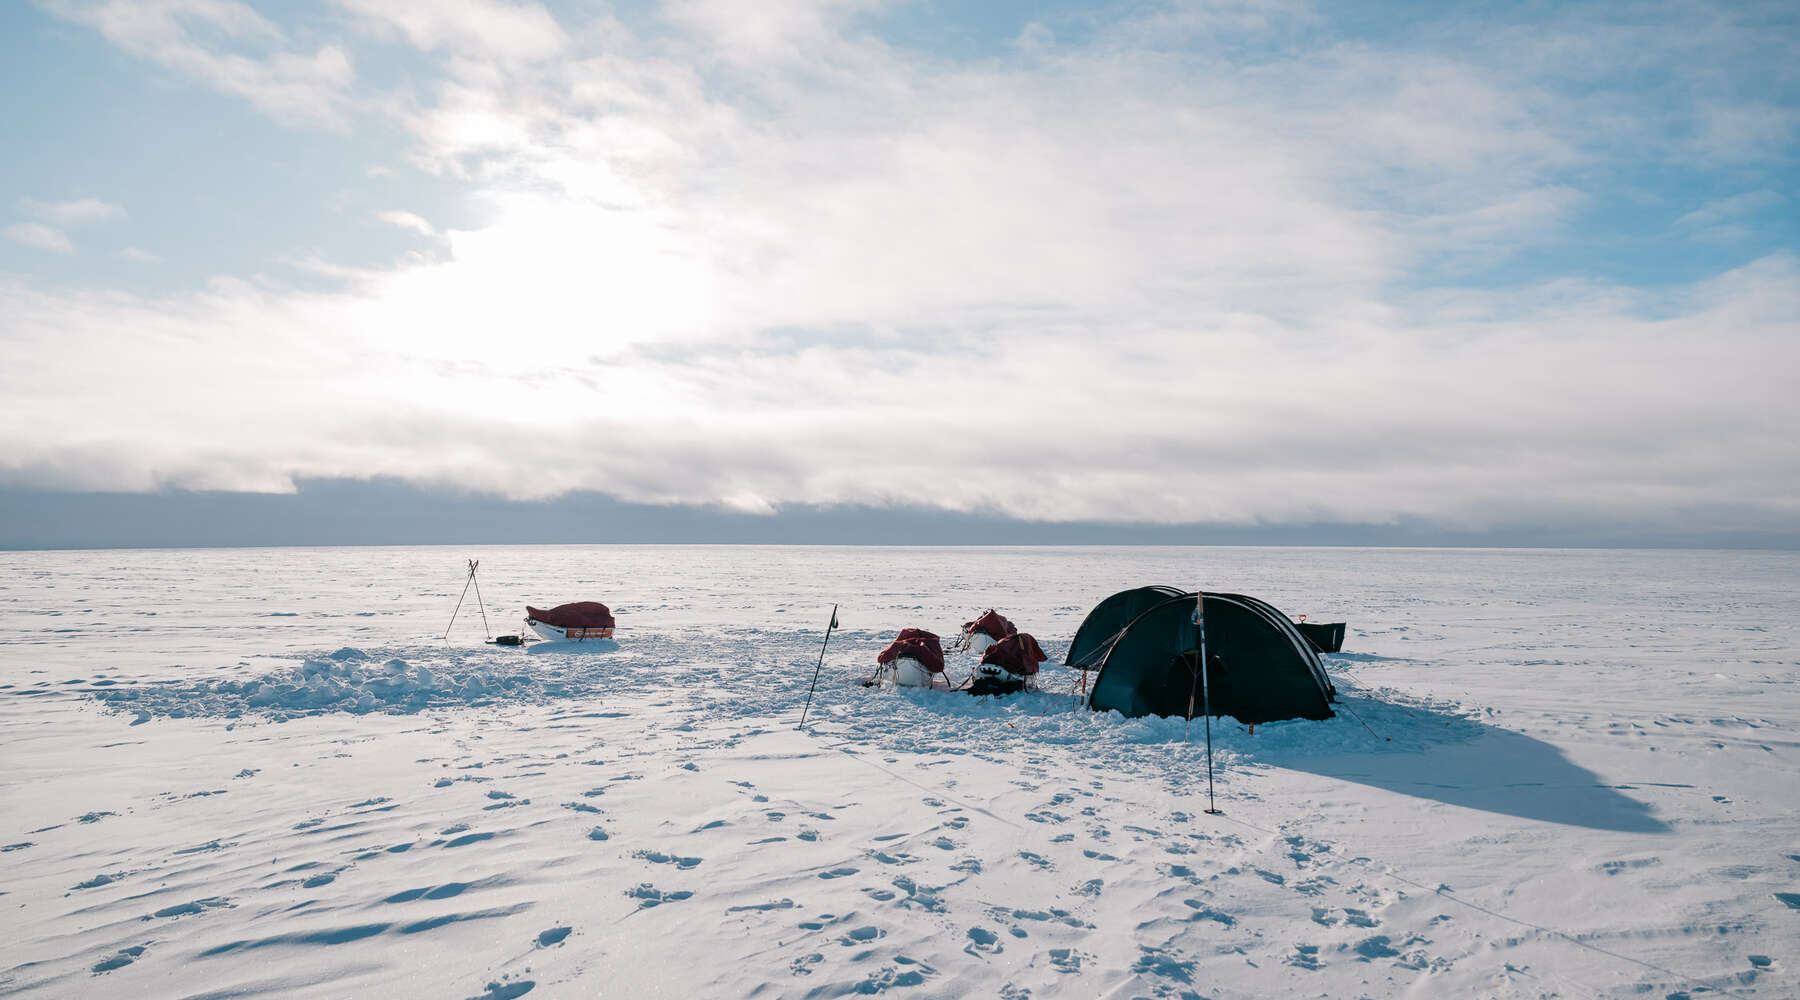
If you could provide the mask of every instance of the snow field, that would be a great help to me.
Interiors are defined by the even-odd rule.
[[[1059,996],[1792,996],[1800,986],[1800,842],[1793,556],[1771,554],[1270,552],[1254,550],[774,551],[605,552],[645,577],[731,576],[739,590],[686,595],[651,615],[625,597],[616,647],[509,649],[429,641],[435,589],[405,591],[411,572],[391,550],[174,554],[217,591],[182,597],[142,631],[124,631],[158,583],[143,554],[5,554],[15,584],[0,593],[0,737],[7,749],[0,859],[0,996],[354,995]],[[1325,591],[1352,624],[1346,655],[1327,658],[1348,710],[1327,723],[1215,724],[1221,817],[1206,816],[1200,722],[1186,744],[1183,722],[1072,712],[1056,693],[994,699],[853,687],[894,630],[1000,606],[1058,657],[1086,605],[1123,585],[1171,580],[1184,562]],[[927,594],[966,562],[991,564],[994,579],[1035,581],[925,612],[894,591],[898,579]],[[823,623],[782,622],[818,597],[845,601],[806,734],[794,731]],[[528,562],[545,576],[576,576],[590,552],[520,548],[482,553],[483,566]],[[285,566],[263,598],[296,617],[234,611],[240,580]],[[394,612],[362,618],[372,584],[407,594]],[[83,621],[72,594],[103,605]]]

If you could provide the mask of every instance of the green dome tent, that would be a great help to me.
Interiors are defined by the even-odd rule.
[[[1119,592],[1103,600],[1092,609],[1076,632],[1064,661],[1066,665],[1084,669],[1096,669],[1114,641],[1137,616],[1170,598],[1182,596],[1182,590],[1167,586],[1149,586]]]
[[[1251,724],[1298,718],[1331,719],[1335,691],[1316,652],[1286,616],[1261,600],[1238,594],[1205,593],[1205,630],[1211,712]],[[1196,594],[1168,595],[1140,612],[1119,630],[1103,637],[1085,655],[1103,648],[1089,705],[1097,711],[1117,710],[1127,716],[1186,716],[1192,694],[1195,713],[1203,712],[1198,688],[1197,631],[1193,622]],[[1096,607],[1077,634],[1078,643],[1092,621],[1098,635],[1121,612],[1160,588],[1143,588],[1114,595]]]

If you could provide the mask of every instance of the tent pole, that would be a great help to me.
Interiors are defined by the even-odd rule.
[[[1204,633],[1203,592],[1196,592],[1195,621],[1198,640],[1198,647],[1204,704],[1207,751],[1208,796],[1209,804],[1206,813],[1212,815],[1220,815],[1221,811],[1216,809],[1214,798],[1213,775],[1213,759],[1210,720],[1211,716],[1208,668]]]
[[[808,695],[802,718],[796,729],[803,729],[810,706],[810,702],[816,687],[817,681],[822,668],[823,659],[831,632],[838,624],[837,613],[838,605],[834,603],[830,621],[822,643],[820,656]]]

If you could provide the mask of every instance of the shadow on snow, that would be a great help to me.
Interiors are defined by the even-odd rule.
[[[1324,754],[1305,746],[1250,752],[1254,760],[1274,766],[1312,773],[1465,808],[1565,825],[1632,833],[1667,833],[1671,827],[1655,816],[1649,806],[1625,794],[1593,772],[1572,762],[1561,749],[1540,740],[1463,716],[1376,700],[1365,695],[1340,693],[1340,714],[1354,726],[1358,717],[1391,743],[1378,743],[1370,736],[1367,749],[1347,745]]]

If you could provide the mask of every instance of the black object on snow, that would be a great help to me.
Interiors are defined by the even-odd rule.
[[[1317,652],[1289,619],[1265,602],[1248,596],[1207,592],[1203,597],[1211,713],[1251,724],[1298,718],[1331,719],[1335,692]],[[1088,704],[1097,711],[1117,710],[1127,716],[1187,716],[1199,666],[1194,618],[1196,594],[1166,597],[1142,611],[1116,632],[1103,636],[1097,645],[1104,647]],[[1118,607],[1130,604],[1116,595],[1102,602],[1091,615],[1116,615]],[[1096,622],[1097,633],[1107,628],[1105,617]],[[1087,642],[1085,621],[1077,638]]]
[[[1295,624],[1298,630],[1319,653],[1335,653],[1340,652],[1345,635],[1346,623],[1313,623],[1301,622]]]

